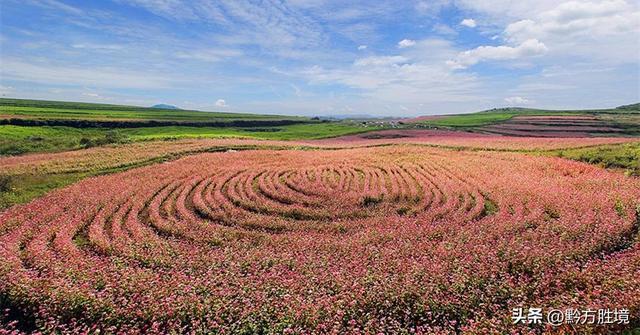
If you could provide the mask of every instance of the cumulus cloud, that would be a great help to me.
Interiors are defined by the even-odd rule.
[[[463,19],[460,23],[460,25],[467,26],[465,27],[473,28],[477,25],[474,19],[470,19],[471,18],[467,19]]]
[[[357,49],[359,50],[363,50],[367,49],[367,45],[359,45]]]
[[[562,3],[553,9],[540,13],[536,17],[519,20],[508,25],[505,30],[505,34],[510,40],[519,41],[534,38],[564,38],[579,35],[592,37],[596,35],[613,35],[621,33],[636,31],[640,28],[640,13],[624,1],[619,0],[611,1],[589,2],[570,1]]]
[[[399,42],[398,43],[398,47],[401,48],[406,48],[414,46],[417,43],[413,40],[408,39],[404,39]]]
[[[483,61],[500,60],[514,60],[534,56],[541,55],[547,52],[547,48],[544,43],[541,42],[536,39],[530,39],[516,46],[482,46],[459,53],[455,59],[447,61],[447,65],[454,69],[463,69]]]
[[[514,96],[512,97],[508,97],[503,100],[508,104],[513,105],[524,105],[529,104],[532,102],[530,100],[519,96]]]
[[[226,102],[224,99],[219,99],[215,102],[215,106],[217,107],[224,108],[228,107],[227,103]]]
[[[461,69],[494,57],[480,57],[485,53],[496,52],[505,56],[497,59],[520,59],[526,54],[538,55],[543,53],[547,56],[539,60],[538,65],[547,66],[561,63],[571,67],[578,59],[583,63],[590,63],[593,68],[612,68],[616,66],[637,64],[638,50],[638,36],[640,32],[640,7],[634,5],[634,1],[624,0],[583,0],[558,1],[546,0],[513,2],[509,0],[493,0],[489,1],[471,0],[459,0],[458,5],[491,18],[491,22],[497,22],[498,26],[505,24],[502,32],[494,36],[491,40],[502,40],[505,48],[491,50],[483,47],[467,51],[447,63],[453,68]]]
[[[557,63],[561,57],[566,61],[573,61],[575,57],[592,62],[610,65],[616,63],[637,63],[638,37],[640,33],[640,7],[634,5],[634,1],[617,0],[583,1],[542,1],[538,2],[532,2],[522,1],[512,6],[503,7],[497,6],[493,9],[502,8],[502,13],[495,12],[495,15],[503,16],[510,13],[517,16],[506,23],[501,37],[511,45],[516,45],[534,39],[544,42]],[[521,8],[515,12],[508,9]]]

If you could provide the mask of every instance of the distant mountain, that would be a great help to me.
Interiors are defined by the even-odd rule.
[[[151,107],[151,108],[162,109],[176,110],[181,109],[173,105],[163,104],[157,104],[152,106]]]

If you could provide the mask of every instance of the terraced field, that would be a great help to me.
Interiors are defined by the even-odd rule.
[[[619,122],[614,122],[591,115],[575,116],[516,116],[504,122],[479,128],[483,132],[511,136],[559,137],[588,137],[597,135],[602,136],[619,136],[632,135],[640,131],[640,113],[635,121],[632,119],[625,123]]]
[[[582,138],[589,137],[635,137],[640,136],[640,104],[634,104],[609,109],[575,110],[548,110],[521,108],[499,108],[475,113],[451,115],[427,116],[404,120],[403,123],[416,127],[443,128],[450,129],[465,130],[479,133],[526,137]]]
[[[632,323],[637,325],[640,308],[640,251],[637,240],[640,211],[640,181],[582,163],[506,152],[465,151],[413,146],[390,146],[317,151],[265,150],[200,154],[113,175],[91,178],[0,214],[0,299],[7,308],[8,328],[76,333],[93,331],[135,333],[204,332],[431,333],[543,331],[543,326],[516,326],[509,319],[513,306],[547,306],[557,308],[586,306],[630,308]],[[623,330],[627,325],[613,325],[605,329],[590,325],[574,325],[581,333]]]

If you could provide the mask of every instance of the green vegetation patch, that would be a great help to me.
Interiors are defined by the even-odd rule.
[[[7,125],[2,125],[0,128],[0,155],[16,155],[35,152],[48,152],[72,150],[82,148],[81,139],[96,140],[105,136],[106,131],[98,129],[81,129],[65,127],[27,127]]]
[[[36,175],[32,174],[16,175],[9,176],[7,175],[0,175],[4,186],[0,190],[0,209],[8,207],[15,204],[24,203],[43,195],[49,191],[69,185],[87,176],[87,173],[70,173],[68,174],[40,174]]]
[[[624,169],[628,175],[640,176],[640,142],[611,145],[605,145],[596,147],[569,149],[554,151],[552,153],[557,156],[601,166],[607,168],[613,168]]]

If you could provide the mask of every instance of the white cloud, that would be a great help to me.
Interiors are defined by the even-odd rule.
[[[549,59],[553,59],[553,63],[569,63],[578,59],[593,62],[593,66],[609,66],[614,63],[636,64],[640,47],[638,39],[640,32],[640,7],[637,0],[572,0],[568,1],[548,0],[526,1],[498,0],[457,0],[456,5],[489,18],[497,27],[504,26],[501,37],[511,45],[516,45],[532,39],[540,40],[549,50]]]
[[[397,113],[397,108],[384,109],[384,105],[395,106],[401,104],[410,109],[411,113],[434,113],[449,104],[457,105],[468,110],[478,106],[485,98],[476,93],[479,83],[474,75],[460,72],[452,72],[445,64],[446,59],[455,56],[456,52],[451,42],[441,39],[417,40],[414,47],[409,49],[402,49],[402,54],[390,56],[374,56],[362,58],[355,61],[350,68],[337,68],[329,69],[319,66],[308,68],[301,73],[313,84],[337,83],[358,91],[357,100],[350,103],[362,111],[392,114]]]
[[[639,46],[638,37],[640,33],[640,11],[638,6],[634,6],[622,0],[607,0],[603,1],[571,1],[562,3],[549,10],[538,13],[531,17],[521,19],[510,24],[504,29],[504,37],[513,44],[530,39],[537,39],[544,42],[557,57],[577,57],[610,64],[620,62],[637,63]]]
[[[218,107],[223,108],[230,107],[225,103],[227,102],[223,99],[219,99],[215,102],[215,106]]]
[[[477,25],[474,19],[470,19],[471,18],[467,19],[463,19],[460,23],[460,25],[467,26],[465,27],[473,28]]]
[[[531,103],[532,101],[529,100],[525,98],[518,96],[514,96],[512,97],[508,97],[503,100],[508,104],[513,105],[526,105]]]
[[[492,22],[498,23],[511,21],[515,18],[521,18],[529,16],[533,13],[538,13],[552,8],[557,5],[560,0],[547,0],[525,1],[501,0],[456,0],[455,3],[458,7],[475,12],[477,12],[491,16]]]
[[[114,44],[104,44],[82,43],[78,43],[76,44],[72,44],[71,47],[75,49],[81,49],[102,50],[114,51],[123,50],[125,46]]]
[[[534,18],[519,20],[508,25],[505,30],[505,34],[510,40],[519,41],[532,38],[559,38],[566,39],[573,38],[577,35],[587,37],[613,35],[624,33],[637,32],[640,27],[640,12],[621,0],[590,2],[578,2],[574,1],[563,3],[551,10],[539,14]]]
[[[532,39],[525,41],[519,45],[515,46],[482,46],[459,53],[455,59],[447,61],[447,63],[451,68],[458,69],[463,69],[483,61],[498,60],[514,60],[534,56],[543,55],[548,49],[544,44],[536,39]]]
[[[144,96],[153,101],[174,93],[178,102],[184,95],[195,96],[197,106],[218,109],[207,96],[230,97],[242,91],[259,91],[233,103],[232,109],[256,112],[287,111],[292,114],[351,106],[359,112],[393,114],[401,104],[414,113],[440,113],[470,111],[510,103],[534,102],[541,107],[609,106],[638,100],[637,61],[640,49],[640,13],[636,0],[470,0],[354,1],[347,4],[338,0],[294,0],[276,1],[230,0],[116,0],[122,7],[133,4],[169,20],[145,20],[122,13],[114,6],[104,10],[89,6],[65,7],[64,0],[25,0],[48,11],[33,24],[52,24],[73,25],[52,39],[41,32],[32,36],[22,33],[0,37],[4,52],[0,61],[0,77],[16,88],[12,95],[63,87],[68,88],[67,99],[96,99],[82,93],[95,91],[117,101],[131,87],[129,100],[144,88]],[[507,66],[536,65],[525,72],[455,71],[488,61],[501,61]],[[455,39],[467,26],[491,41],[478,45],[467,39]],[[175,25],[196,25],[201,28],[192,34],[175,34]],[[393,30],[399,19],[409,22],[413,31]],[[466,15],[450,23],[449,9]],[[400,39],[428,35],[429,40]],[[9,7],[23,2],[11,1]],[[9,28],[17,33],[18,25]]]
[[[355,66],[362,67],[380,66],[395,65],[403,63],[408,60],[406,57],[397,55],[395,56],[374,56],[357,59],[354,63]]]
[[[404,39],[399,42],[398,43],[398,47],[401,48],[406,48],[414,46],[417,43],[413,40],[408,39]]]

